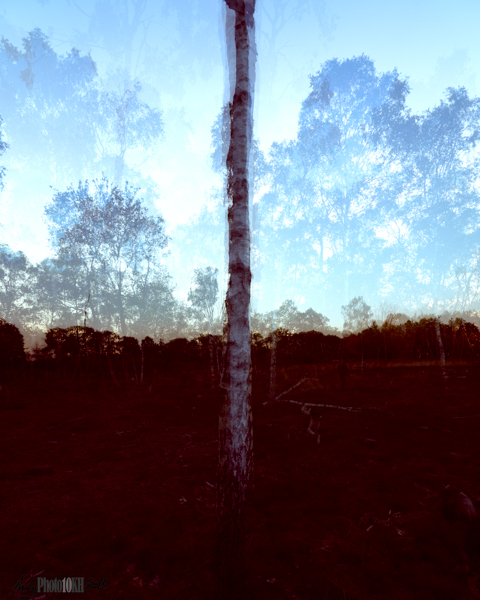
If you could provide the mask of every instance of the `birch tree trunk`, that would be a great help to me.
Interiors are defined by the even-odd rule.
[[[440,315],[435,320],[435,328],[437,347],[444,385],[445,385],[447,379],[446,370],[446,360],[444,347],[441,336],[440,319]],[[439,315],[438,297],[438,291],[439,285],[437,280],[434,305],[435,314]]]
[[[447,378],[446,373],[446,368],[445,352],[444,347],[441,336],[440,319],[436,318],[435,322],[435,326],[437,345],[442,373],[442,374],[444,380],[445,382]]]
[[[277,340],[277,333],[275,329],[272,333],[271,349],[270,358],[270,379],[269,394],[268,401],[272,403],[275,401],[276,379]]]
[[[217,484],[217,502],[216,563],[219,586],[219,598],[227,600],[242,599],[246,598],[245,513],[247,496],[253,482],[253,447],[251,397],[251,348],[249,316],[251,279],[250,258],[249,188],[249,152],[251,144],[253,124],[253,100],[255,43],[254,34],[254,16],[255,0],[225,0],[227,7],[227,50],[234,43],[228,25],[230,9],[235,11],[234,37],[235,49],[235,87],[230,112],[231,124],[230,143],[227,159],[227,179],[229,235],[229,281],[226,300],[227,320],[227,343],[225,379],[226,394],[220,411],[219,424],[219,458]]]

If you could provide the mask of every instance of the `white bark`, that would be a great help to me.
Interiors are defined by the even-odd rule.
[[[246,495],[253,481],[253,450],[251,396],[251,349],[249,316],[251,288],[249,203],[249,169],[253,121],[252,111],[253,101],[255,46],[253,19],[255,0],[226,0],[227,12],[232,8],[235,12],[235,90],[231,107],[231,127],[230,144],[227,160],[227,189],[229,204],[228,214],[229,228],[229,282],[226,301],[227,316],[226,391],[219,421],[219,461],[217,487],[217,542],[216,557],[222,596],[226,598],[242,597],[242,590],[245,580],[245,535],[244,524]],[[231,32],[227,29],[227,47],[233,43]]]

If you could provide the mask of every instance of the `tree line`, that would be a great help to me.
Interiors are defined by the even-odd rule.
[[[48,330],[41,341],[26,353],[22,334],[16,326],[0,319],[0,357],[3,376],[17,372],[25,368],[56,373],[59,377],[84,379],[106,378],[113,386],[124,380],[137,385],[150,384],[154,374],[173,369],[204,369],[206,378],[213,367],[213,385],[221,385],[224,373],[224,337],[201,334],[192,339],[182,338],[155,342],[149,335],[140,340],[130,336],[121,336],[111,331],[100,331],[85,326],[57,327]],[[357,332],[346,332],[344,337],[312,330],[296,332],[281,328],[264,335],[256,331],[251,333],[252,363],[254,375],[260,370],[266,373],[270,369],[273,351],[277,366],[281,368],[304,364],[321,364],[333,361],[389,360],[434,361],[440,358],[436,329],[436,317],[423,316],[415,320],[409,319],[404,315],[392,314],[380,326],[374,321],[369,327]],[[440,323],[441,337],[447,360],[480,361],[480,321],[474,324],[458,316],[450,316],[449,320]],[[213,358],[210,351],[212,339],[216,340]]]

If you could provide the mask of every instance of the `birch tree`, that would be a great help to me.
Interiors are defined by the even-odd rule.
[[[163,281],[166,292],[168,279],[160,262],[162,254],[168,243],[169,239],[164,230],[164,220],[160,217],[150,217],[137,195],[138,190],[127,184],[121,189],[114,187],[105,179],[80,183],[77,190],[71,186],[64,192],[57,192],[45,211],[49,222],[51,246],[61,258],[79,261],[79,269],[84,275],[85,287],[81,298],[86,298],[91,291],[90,307],[94,326],[102,329],[114,318],[117,328],[123,336],[131,332],[132,318],[134,314],[141,335],[141,324],[145,323],[149,292]]]
[[[227,180],[229,238],[229,280],[226,300],[227,324],[226,376],[225,381],[226,394],[221,408],[219,422],[219,462],[217,484],[217,528],[216,561],[219,584],[219,596],[226,599],[245,598],[246,567],[245,562],[245,512],[247,495],[252,486],[253,476],[253,447],[251,397],[251,352],[249,316],[251,279],[250,254],[249,196],[250,190],[249,166],[253,124],[252,108],[253,104],[254,68],[256,55],[254,29],[255,0],[226,0],[226,38],[230,70],[235,69],[230,78],[234,83],[234,93],[230,105],[230,144],[226,161]]]

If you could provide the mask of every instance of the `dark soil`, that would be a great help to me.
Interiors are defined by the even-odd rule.
[[[305,377],[309,378],[280,399],[365,409],[359,412],[322,408],[321,443],[306,432],[308,421],[299,404],[284,402],[264,406],[268,387],[267,370],[254,376],[255,493],[248,520],[248,561],[251,597],[264,600],[301,599],[457,600],[480,597],[480,535],[477,523],[445,518],[440,504],[444,485],[454,486],[480,508],[480,372],[470,365],[448,365],[446,381],[437,366],[369,363],[362,373],[359,365],[352,365],[343,391],[335,364],[292,367],[279,372],[277,386],[279,395]],[[124,383],[120,393],[107,382],[86,385],[54,380],[54,374],[30,375],[30,380],[10,384],[10,395],[2,391],[0,411],[4,451],[0,467],[2,519],[0,536],[2,541],[0,598],[19,598],[19,593],[8,594],[23,574],[25,586],[39,578],[92,577],[96,583],[105,578],[105,590],[90,590],[81,597],[107,600],[111,598],[213,599],[215,595],[212,569],[219,392],[210,391],[207,372],[184,367],[161,375],[151,390]],[[65,594],[41,593],[35,597],[50,599]]]

